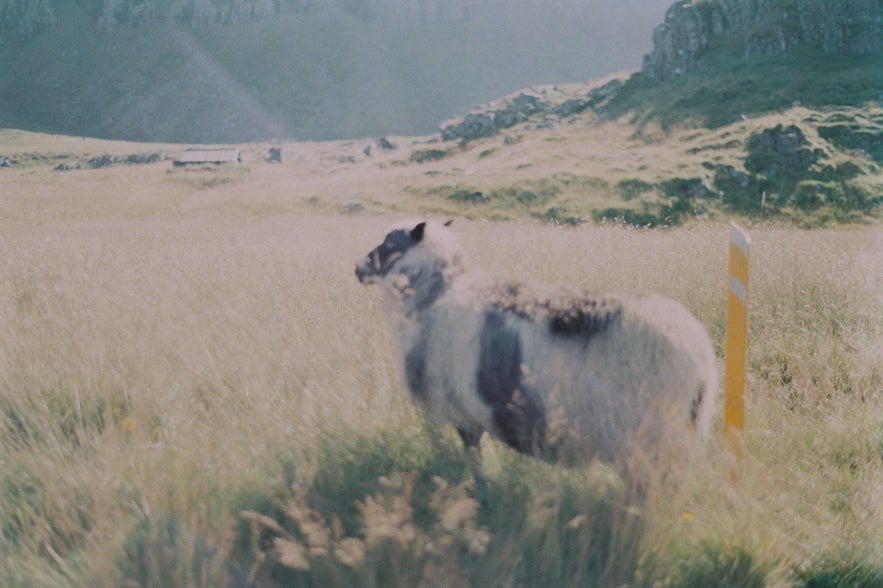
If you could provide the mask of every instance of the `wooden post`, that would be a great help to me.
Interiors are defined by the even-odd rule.
[[[724,432],[738,455],[742,453],[741,439],[744,426],[744,399],[747,345],[747,323],[748,277],[750,237],[745,230],[731,222],[731,229],[729,253],[729,282],[727,302],[726,336],[725,345],[725,381]]]

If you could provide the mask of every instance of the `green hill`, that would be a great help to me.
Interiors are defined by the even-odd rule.
[[[715,44],[698,67],[674,79],[661,81],[644,71],[634,74],[608,105],[607,116],[616,116],[632,113],[636,122],[657,121],[666,127],[690,121],[714,128],[757,114],[779,111],[798,105],[816,108],[832,106],[854,106],[883,101],[883,54],[828,53],[811,48],[803,48],[792,53],[743,58],[741,43],[721,41]]]

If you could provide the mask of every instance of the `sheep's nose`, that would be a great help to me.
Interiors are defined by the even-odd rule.
[[[355,274],[361,283],[368,283],[369,279],[373,274],[373,270],[371,266],[369,258],[366,257],[362,263],[356,265]]]

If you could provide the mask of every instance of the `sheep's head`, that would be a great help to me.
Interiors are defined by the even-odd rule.
[[[423,239],[426,226],[426,222],[420,222],[412,230],[398,229],[389,232],[383,242],[369,253],[356,268],[356,275],[362,284],[381,283],[390,273],[396,263],[404,257],[407,252],[419,244]]]
[[[397,228],[388,233],[383,242],[366,256],[356,267],[356,275],[362,284],[382,283],[386,285],[404,301],[409,311],[429,305],[440,296],[452,276],[462,272],[462,257],[446,226],[435,223],[420,222],[411,228]]]

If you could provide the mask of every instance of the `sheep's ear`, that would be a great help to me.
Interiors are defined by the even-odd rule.
[[[426,224],[425,222],[422,222],[415,226],[410,233],[410,235],[414,241],[418,242],[422,240],[425,232]]]
[[[446,227],[450,227],[454,221],[454,219],[450,219],[444,223],[445,228]]]

